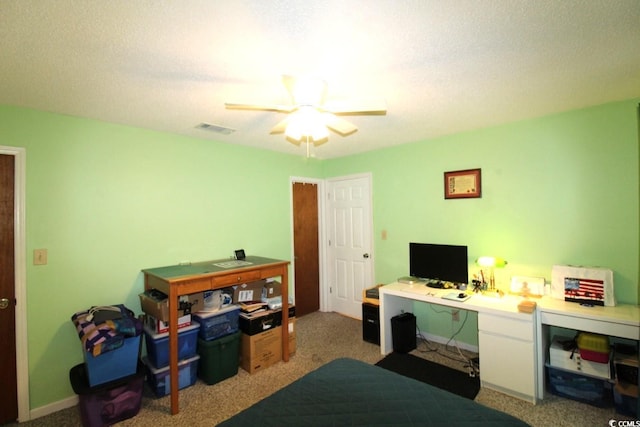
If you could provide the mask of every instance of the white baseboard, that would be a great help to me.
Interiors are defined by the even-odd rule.
[[[450,338],[434,335],[422,332],[418,335],[429,341],[434,342],[445,345],[450,341]],[[461,349],[477,353],[479,352],[479,347],[471,345],[466,343],[460,342],[453,340],[449,345],[457,345]]]
[[[74,394],[74,396],[34,409],[30,410],[30,418],[31,420],[45,416],[78,405],[79,401],[78,396]]]

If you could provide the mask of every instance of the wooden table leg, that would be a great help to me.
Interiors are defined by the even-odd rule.
[[[177,292],[172,287],[170,291],[168,307],[169,311],[169,352],[170,390],[171,414],[174,415],[179,412],[179,389],[178,360],[178,297]]]

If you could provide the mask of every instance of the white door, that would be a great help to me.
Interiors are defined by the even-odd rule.
[[[328,208],[327,212],[328,234],[327,250],[328,254],[328,269],[330,310],[361,320],[362,314],[362,290],[373,286],[372,219],[371,196],[371,175],[367,174],[328,180]]]

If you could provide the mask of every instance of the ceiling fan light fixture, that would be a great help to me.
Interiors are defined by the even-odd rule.
[[[344,101],[327,103],[328,86],[326,81],[318,78],[300,77],[286,74],[282,76],[282,81],[291,99],[291,105],[268,104],[224,103],[227,109],[271,111],[291,114],[289,116],[275,125],[271,130],[270,134],[280,134],[284,133],[287,140],[297,145],[305,142],[307,146],[307,156],[309,156],[309,147],[312,143],[315,147],[329,141],[329,131],[332,131],[344,137],[352,134],[359,129],[354,124],[338,116],[349,115],[386,115],[386,103],[379,101]]]
[[[292,102],[293,102],[303,105],[319,105],[324,103],[327,90],[327,85],[326,81],[317,78],[305,77],[296,79],[291,91]]]
[[[307,138],[314,143],[325,142],[329,136],[329,132],[326,126],[322,115],[313,107],[307,106],[301,107],[298,112],[294,113],[286,127],[285,134],[288,140],[299,142],[303,141]]]

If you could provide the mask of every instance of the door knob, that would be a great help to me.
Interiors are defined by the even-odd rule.
[[[364,253],[366,254],[363,254],[363,258],[369,258],[369,254],[368,253]]]
[[[5,298],[1,298],[0,301],[0,309],[5,309],[9,307],[9,299]]]

